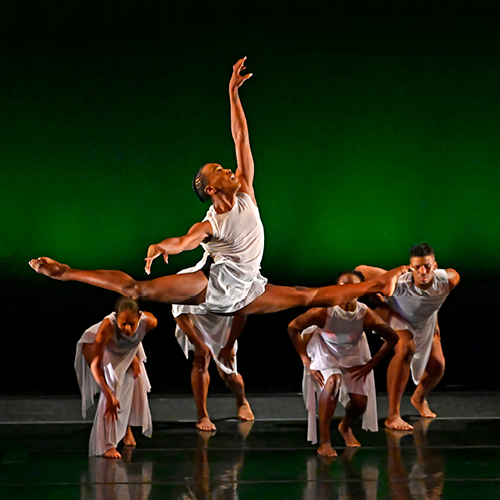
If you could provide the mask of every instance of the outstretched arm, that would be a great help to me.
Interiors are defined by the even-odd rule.
[[[315,325],[322,329],[326,322],[327,316],[327,312],[325,308],[313,308],[293,320],[288,326],[288,333],[290,338],[304,365],[308,368],[310,368],[311,361],[307,353],[307,341],[300,335],[306,328]],[[317,380],[322,388],[324,384],[324,379],[320,371],[311,370],[311,375]]]
[[[376,278],[387,272],[387,271],[381,268],[370,266],[364,265],[360,265],[355,268],[356,271],[361,272],[364,276],[366,281],[374,278]]]
[[[364,320],[363,325],[365,329],[369,329],[374,331],[384,340],[383,344],[375,355],[364,365],[348,369],[355,381],[365,377],[394,347],[397,343],[399,339],[397,334],[388,324],[384,322],[380,316],[371,309],[367,309]]]
[[[247,193],[252,199],[256,203],[253,187],[254,169],[254,162],[250,147],[248,128],[246,119],[239,96],[239,87],[248,79],[253,75],[250,73],[243,76],[239,73],[245,69],[244,65],[246,57],[239,60],[233,67],[233,73],[229,85],[229,92],[231,112],[231,129],[236,151],[237,163],[236,175],[241,183],[240,191]]]
[[[212,227],[209,221],[203,221],[192,226],[186,236],[170,238],[164,240],[160,243],[151,245],[148,249],[146,260],[145,272],[150,275],[153,260],[162,254],[166,263],[168,263],[168,255],[172,255],[181,253],[185,251],[194,249],[200,245],[200,243],[208,241],[212,235]]]
[[[92,360],[90,365],[91,371],[106,399],[106,404],[105,417],[112,421],[118,419],[118,410],[121,408],[119,402],[108,386],[105,379],[102,363],[106,345],[113,336],[113,328],[110,321],[106,318],[102,322],[98,330],[93,346]]]

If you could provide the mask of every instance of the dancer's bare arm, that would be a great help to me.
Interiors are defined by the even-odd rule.
[[[95,379],[102,391],[106,399],[106,404],[105,417],[112,421],[116,420],[118,417],[118,410],[121,408],[119,402],[111,391],[106,382],[102,366],[102,362],[105,350],[107,344],[113,336],[113,327],[109,319],[105,318],[102,322],[96,335],[93,347],[92,361],[90,365],[91,371]]]
[[[449,283],[450,291],[454,289],[459,283],[460,281],[460,277],[458,273],[455,270],[451,269],[446,269],[446,271]]]
[[[242,76],[240,73],[246,68],[244,67],[246,57],[239,60],[233,67],[233,73],[229,85],[229,90],[231,113],[231,129],[236,151],[237,163],[236,175],[241,183],[240,191],[248,194],[256,204],[256,202],[253,186],[254,170],[254,162],[250,147],[248,127],[246,119],[239,96],[238,89],[244,82],[253,75],[250,73]]]
[[[168,255],[172,255],[181,253],[185,251],[194,249],[198,247],[200,243],[209,241],[212,235],[212,225],[207,221],[194,224],[185,236],[170,238],[164,240],[160,243],[151,245],[148,249],[146,260],[145,272],[150,275],[153,260],[157,258],[158,256],[163,255],[164,261],[168,264]]]
[[[195,348],[193,365],[197,368],[201,370],[205,367],[205,361],[206,357],[211,355],[211,352],[205,344],[201,334],[191,321],[189,314],[182,314],[174,318],[177,324],[186,335],[194,346]]]
[[[376,278],[387,272],[387,270],[381,268],[370,266],[364,265],[360,265],[355,268],[355,270],[361,272],[364,276],[366,281],[374,278]]]
[[[367,309],[365,315],[363,325],[364,329],[369,329],[374,331],[384,340],[383,344],[375,355],[364,365],[353,367],[348,369],[355,381],[367,376],[370,371],[392,350],[397,343],[399,338],[396,332],[386,323],[382,319],[379,315],[370,309]]]
[[[313,308],[293,320],[288,326],[288,333],[290,338],[304,365],[310,369],[311,361],[307,353],[307,345],[308,341],[301,336],[302,331],[311,326],[315,325],[322,329],[326,323],[327,315],[327,310],[324,308]],[[310,370],[312,376],[317,380],[321,387],[323,387],[325,382],[323,377],[320,371]]]
[[[141,312],[146,316],[147,320],[146,327],[146,332],[150,332],[152,330],[156,328],[158,322],[156,317],[151,313],[143,311]]]

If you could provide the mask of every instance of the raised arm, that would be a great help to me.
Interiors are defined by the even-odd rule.
[[[247,193],[252,199],[256,203],[253,187],[254,169],[254,162],[250,147],[248,128],[246,119],[239,96],[239,87],[248,79],[253,75],[250,73],[243,76],[240,74],[245,68],[244,64],[247,57],[243,57],[233,67],[233,73],[229,85],[229,91],[231,114],[231,129],[236,151],[237,163],[236,175],[241,183],[240,191]]]
[[[384,340],[383,344],[375,355],[364,365],[348,369],[352,375],[354,380],[358,380],[364,377],[392,350],[399,340],[397,333],[376,313],[372,310],[368,308],[366,311],[363,324],[364,329],[369,329],[374,331]]]
[[[157,258],[158,256],[163,255],[164,261],[168,264],[168,255],[172,255],[181,253],[184,251],[195,249],[197,247],[203,242],[209,241],[212,235],[212,225],[207,221],[194,224],[185,236],[170,238],[164,240],[160,243],[151,245],[148,249],[146,260],[145,272],[150,275],[153,260]]]
[[[355,268],[355,270],[362,273],[365,278],[365,280],[369,280],[375,278],[376,278],[387,272],[387,271],[381,268],[370,266],[364,265],[360,265]]]
[[[113,421],[117,419],[120,406],[119,402],[108,386],[105,379],[102,363],[106,345],[112,337],[113,333],[113,328],[110,321],[106,318],[102,322],[97,333],[93,346],[92,360],[90,365],[91,371],[106,399],[106,404],[105,417]]]

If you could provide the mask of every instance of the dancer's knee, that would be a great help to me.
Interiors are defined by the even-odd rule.
[[[407,362],[411,362],[412,359],[415,353],[415,344],[413,340],[409,341],[405,339],[400,338],[394,349],[395,355],[403,361]]]
[[[329,377],[325,383],[324,389],[322,389],[331,395],[335,395],[337,394],[341,384],[341,375],[339,374],[334,374]]]

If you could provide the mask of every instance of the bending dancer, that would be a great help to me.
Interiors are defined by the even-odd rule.
[[[237,372],[236,356],[237,342],[228,354],[228,368],[217,359],[219,355],[226,345],[229,338],[239,336],[246,322],[246,316],[240,316],[234,317],[217,315],[209,313],[203,315],[195,314],[190,314],[191,306],[173,306],[173,313],[177,324],[176,331],[176,337],[187,359],[189,350],[194,350],[193,366],[191,374],[191,383],[198,414],[198,420],[195,427],[201,431],[215,431],[216,427],[209,417],[206,406],[210,376],[208,370],[211,358],[215,360],[219,374],[227,386],[236,397],[238,419],[245,421],[254,420],[254,416],[245,395],[245,389],[242,376]]]
[[[121,271],[95,270],[76,270],[46,257],[30,260],[30,266],[37,272],[62,281],[78,281],[117,292],[125,296],[174,304],[186,304],[199,305],[197,313],[211,312],[218,314],[262,314],[275,312],[297,306],[315,307],[336,305],[365,294],[381,292],[387,295],[391,295],[398,276],[408,268],[404,266],[364,283],[316,288],[273,286],[261,275],[260,268],[264,246],[264,233],[253,187],[254,163],[250,147],[248,128],[238,92],[239,88],[252,74],[241,75],[245,61],[244,57],[234,65],[229,87],[232,135],[234,140],[238,167],[235,174],[218,164],[209,163],[201,167],[193,181],[193,188],[202,201],[210,200],[212,204],[204,220],[192,226],[185,236],[167,239],[149,247],[146,259],[146,271],[149,275],[153,260],[160,256],[167,262],[169,256],[193,249],[201,245],[205,248],[205,255],[192,272],[176,274],[147,281],[137,281]]]
[[[336,406],[338,397],[345,408],[345,415],[338,428],[345,442],[348,447],[359,447],[360,444],[353,434],[351,426],[355,419],[363,414],[363,430],[378,431],[375,387],[373,369],[390,351],[397,343],[399,336],[376,313],[355,299],[333,307],[311,309],[291,322],[288,328],[289,335],[305,366],[303,386],[304,399],[309,413],[308,438],[314,445],[317,441],[316,422],[316,394],[319,394],[319,413],[320,443],[317,453],[323,456],[337,456],[336,451],[331,447],[330,425]],[[386,341],[372,359],[364,330],[372,329]],[[337,283],[344,286],[362,282],[364,278],[362,274],[356,271],[345,271],[340,274]]]
[[[100,389],[101,393],[90,438],[89,449],[89,456],[98,456],[103,455],[108,458],[121,458],[120,454],[117,450],[117,445],[122,439],[125,445],[133,447],[136,443],[130,426],[142,426],[143,435],[151,437],[152,431],[152,423],[147,394],[151,389],[144,365],[146,358],[141,342],[147,332],[155,328],[157,324],[156,318],[150,313],[140,311],[136,301],[122,296],[116,303],[115,312],[107,316],[99,323],[89,328],[83,335],[77,345],[75,361],[75,368],[82,396],[82,414],[85,418],[86,410],[94,403],[94,396]]]
[[[387,382],[389,409],[385,425],[389,428],[397,430],[412,430],[412,426],[401,418],[400,411],[401,399],[408,381],[411,369],[413,381],[417,386],[410,400],[422,417],[432,418],[437,415],[430,410],[427,400],[428,395],[441,379],[444,373],[445,363],[437,320],[438,311],[450,292],[457,286],[460,280],[459,274],[454,269],[438,269],[433,248],[426,243],[413,246],[410,250],[410,264],[412,271],[400,276],[393,297],[378,298],[380,308],[376,310],[396,331],[400,339],[395,349],[395,354],[388,367]],[[363,265],[356,268],[368,277],[373,278],[386,272],[382,269]]]

